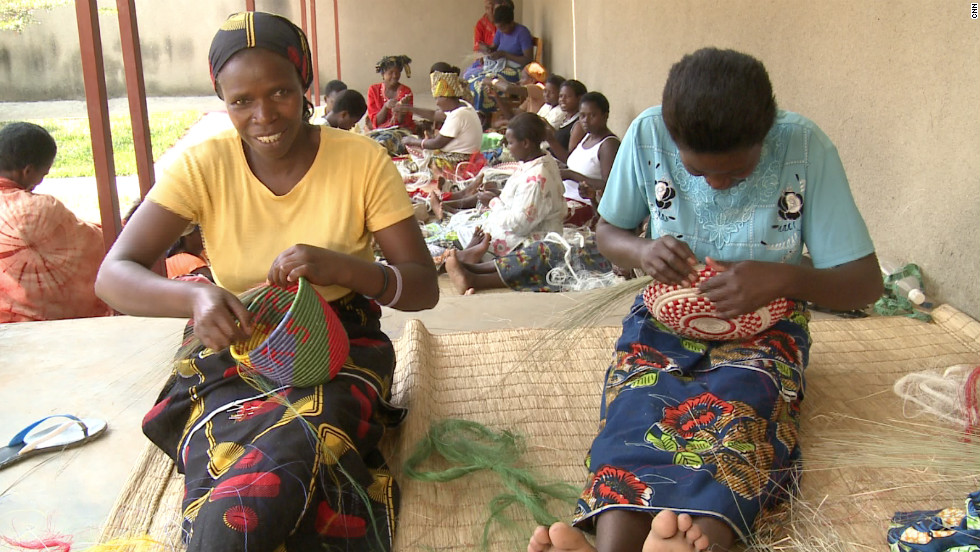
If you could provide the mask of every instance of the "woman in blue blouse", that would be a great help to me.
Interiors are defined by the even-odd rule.
[[[478,111],[486,113],[495,110],[497,104],[484,90],[485,80],[501,78],[513,83],[519,82],[521,69],[533,60],[533,38],[528,28],[516,22],[514,18],[514,8],[503,3],[495,8],[493,14],[493,22],[497,29],[493,43],[486,51],[485,55],[464,72],[463,77],[466,81],[473,95],[473,105]]]
[[[760,511],[792,489],[799,453],[797,434],[809,345],[807,301],[840,311],[861,308],[881,296],[882,284],[872,241],[853,200],[837,149],[814,123],[795,113],[777,110],[767,72],[759,60],[732,50],[703,49],[686,56],[671,68],[660,106],[643,111],[626,132],[598,210],[597,243],[602,254],[619,267],[639,268],[663,283],[695,286],[697,264],[711,265],[718,274],[697,285],[726,319],[751,312],[778,298],[788,298],[796,305],[772,327],[746,339],[730,341],[696,340],[679,336],[652,317],[639,297],[623,322],[623,330],[605,380],[599,431],[585,462],[590,473],[573,521],[579,529],[596,532],[594,549],[579,530],[562,523],[536,529],[528,551],[658,552],[726,550],[748,533]],[[649,215],[649,235],[637,237],[631,230]],[[804,246],[813,263],[803,263]]]

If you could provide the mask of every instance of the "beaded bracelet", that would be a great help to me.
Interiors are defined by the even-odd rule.
[[[397,266],[393,265],[386,265],[391,268],[395,276],[396,287],[395,288],[395,293],[391,301],[386,304],[378,303],[382,306],[386,307],[390,307],[397,304],[400,299],[403,289],[402,276]]]
[[[382,289],[378,294],[374,296],[366,295],[364,296],[370,299],[375,301],[381,297],[385,294],[388,288],[389,283],[388,272],[386,269],[384,264],[375,262],[375,265],[379,267],[383,275],[384,281]]]

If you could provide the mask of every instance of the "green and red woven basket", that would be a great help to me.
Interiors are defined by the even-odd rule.
[[[245,305],[253,315],[253,331],[250,340],[231,346],[231,354],[247,372],[259,375],[275,384],[297,387],[309,387],[327,382],[339,372],[349,356],[349,339],[344,327],[331,306],[305,278],[300,278],[298,284],[288,288],[266,285],[250,293]]]

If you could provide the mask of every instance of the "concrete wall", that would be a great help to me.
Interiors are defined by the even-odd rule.
[[[731,47],[758,57],[768,66],[780,107],[805,114],[818,123],[838,146],[857,199],[881,256],[917,262],[925,270],[927,293],[980,319],[980,62],[980,21],[970,18],[968,2],[897,0],[887,2],[740,0],[725,3],[703,0],[519,0],[517,18],[545,41],[544,61],[554,71],[606,93],[612,103],[611,128],[621,135],[634,115],[659,101],[667,71],[683,54],[704,46]],[[471,60],[472,26],[483,10],[480,0],[339,0],[341,76],[352,87],[363,90],[378,79],[372,68],[381,55],[404,53],[413,58],[414,77],[404,81],[416,91],[416,104],[431,106],[426,74],[431,63],[442,60],[464,67]],[[206,58],[211,36],[228,13],[244,8],[242,0],[136,0],[149,95],[210,95]],[[0,101],[82,98],[82,87],[73,7],[38,14],[41,22],[20,34],[0,31]],[[321,85],[336,75],[333,2],[322,0],[317,4]],[[122,96],[124,79],[115,15],[101,16],[110,95]],[[296,0],[257,0],[257,9],[280,13],[298,21]]]
[[[838,146],[856,198],[881,256],[918,263],[924,270],[927,294],[980,318],[980,62],[980,21],[970,18],[970,2],[895,0],[889,2],[738,0],[732,2],[644,0],[525,0],[524,23],[565,51],[549,51],[553,66],[566,76],[573,76],[610,97],[612,130],[622,134],[633,117],[648,106],[658,104],[669,67],[684,54],[705,46],[734,48],[755,55],[767,65],[780,107],[804,114],[816,122]],[[551,35],[574,19],[574,53],[568,37]]]
[[[435,61],[446,61],[464,68],[471,63],[473,24],[482,15],[482,1],[438,0],[418,0],[409,4],[399,0],[339,0],[338,5],[340,42],[341,76],[349,86],[364,91],[379,79],[373,66],[384,55],[405,54],[413,59],[413,77],[402,80],[415,91],[417,104],[433,105],[429,92],[428,69]],[[228,14],[245,9],[243,0],[136,0],[136,4],[147,92],[150,96],[203,95],[213,94],[208,75],[207,56],[211,39]],[[22,33],[0,30],[0,101],[29,101],[84,98],[75,10],[73,5],[35,13],[40,23],[27,27]],[[125,79],[116,14],[99,15],[107,86],[110,97],[125,97]],[[321,86],[337,75],[333,2],[321,0],[317,4],[317,50]],[[301,17],[298,0],[256,0],[256,9],[285,15],[300,25]],[[103,1],[99,3],[111,8],[116,3]]]

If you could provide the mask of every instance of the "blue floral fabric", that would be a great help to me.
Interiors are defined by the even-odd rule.
[[[590,475],[576,509],[575,524],[585,529],[592,529],[596,515],[614,508],[655,513],[662,509],[718,518],[732,527],[744,539],[760,511],[794,486],[800,447],[797,442],[799,410],[804,390],[804,372],[809,352],[808,313],[800,304],[768,330],[742,341],[698,341],[677,336],[650,316],[640,296],[623,322],[623,330],[606,376],[600,414],[600,428],[586,461]]]
[[[892,518],[887,537],[891,552],[980,552],[980,495],[980,490],[968,495],[964,508],[947,508],[942,510],[899,512]]]

